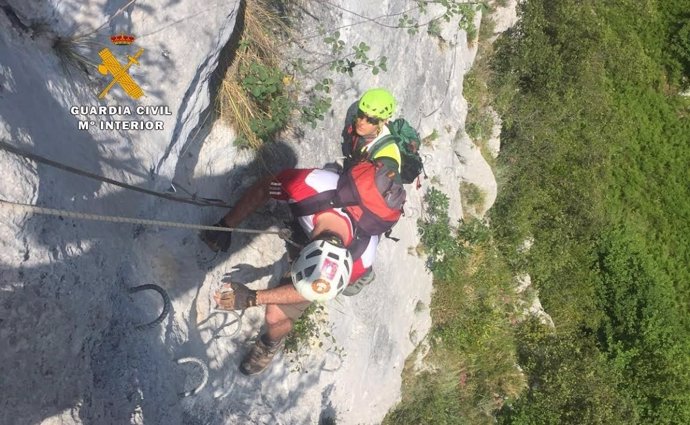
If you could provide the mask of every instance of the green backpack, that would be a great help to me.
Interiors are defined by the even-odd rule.
[[[422,159],[419,153],[419,149],[421,142],[419,134],[405,119],[399,118],[387,124],[390,134],[375,143],[369,151],[369,157],[373,159],[379,151],[393,143],[396,144],[400,152],[402,164],[400,164],[400,176],[403,184],[407,184],[411,183],[424,171]],[[425,171],[424,173],[425,178],[427,178]]]

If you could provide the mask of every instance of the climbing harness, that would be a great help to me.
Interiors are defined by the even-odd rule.
[[[110,184],[127,189],[173,201],[196,205],[204,207],[212,207],[233,208],[229,204],[225,203],[221,200],[209,198],[197,198],[195,194],[188,198],[142,188],[124,183],[105,177],[57,162],[36,154],[25,151],[0,140],[0,149],[25,158],[78,175]]]
[[[63,217],[109,222],[136,224],[203,230],[260,234],[276,234],[282,239],[295,246],[300,248],[302,246],[291,240],[292,233],[289,229],[285,228],[277,230],[260,230],[237,228],[229,228],[164,221],[130,218],[131,217],[112,216],[82,213],[58,209],[47,208],[4,200],[0,198],[0,205],[8,207],[12,210],[26,212]]]
[[[177,364],[193,363],[198,365],[202,370],[202,379],[200,384],[192,390],[178,393],[178,396],[183,397],[193,396],[197,394],[204,388],[208,381],[209,372],[206,364],[202,361],[197,358],[191,357],[186,357],[175,360]]]
[[[159,293],[163,300],[164,305],[161,313],[154,321],[144,324],[135,325],[135,329],[140,330],[148,329],[153,327],[162,322],[168,315],[171,309],[171,301],[167,293],[164,289],[157,285],[153,284],[146,284],[127,289],[129,293],[134,293],[145,290],[153,290]]]

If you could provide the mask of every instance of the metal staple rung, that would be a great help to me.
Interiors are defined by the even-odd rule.
[[[187,391],[178,393],[179,397],[185,397],[192,396],[197,394],[204,388],[208,381],[209,371],[207,366],[204,362],[199,359],[192,357],[188,357],[182,358],[176,360],[176,364],[194,363],[200,366],[203,374],[201,383],[191,391]]]
[[[162,322],[168,315],[171,309],[171,301],[167,293],[164,289],[157,285],[153,284],[145,284],[138,286],[129,288],[128,291],[130,293],[134,293],[145,290],[153,290],[157,292],[161,295],[163,302],[163,307],[162,311],[158,317],[152,322],[143,324],[135,325],[135,329],[140,330],[151,328]]]
[[[242,326],[242,318],[243,314],[240,314],[233,310],[226,310],[215,308],[211,313],[211,315],[216,314],[223,314],[230,315],[235,317],[235,321],[229,323],[225,323],[217,329],[215,334],[213,335],[213,339],[226,338],[233,337],[237,335],[240,331]],[[221,335],[220,332],[227,327],[233,324],[233,323],[237,323],[235,330],[229,334]]]

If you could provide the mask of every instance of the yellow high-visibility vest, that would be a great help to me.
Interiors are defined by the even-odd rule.
[[[375,159],[383,157],[387,157],[392,159],[396,161],[398,165],[398,172],[401,172],[401,157],[400,152],[398,146],[394,143],[392,143],[382,149],[374,155],[373,159]]]

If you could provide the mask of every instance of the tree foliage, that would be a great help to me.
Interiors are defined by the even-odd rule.
[[[503,410],[502,423],[690,423],[689,347],[690,261],[690,192],[688,166],[690,160],[688,100],[677,94],[688,82],[688,0],[664,1],[653,0],[612,2],[552,0],[530,0],[519,4],[520,22],[497,43],[494,61],[496,106],[504,120],[499,161],[500,192],[491,218],[498,241],[514,269],[529,272],[545,307],[556,323],[556,330],[547,331],[536,325],[522,326],[519,339],[520,362],[529,374],[530,388],[522,398]],[[528,253],[516,249],[527,237],[536,241]]]

